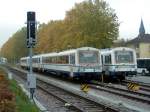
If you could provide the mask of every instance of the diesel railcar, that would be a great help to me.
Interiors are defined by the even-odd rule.
[[[101,54],[102,63],[103,67],[103,72],[108,79],[111,80],[115,79],[124,80],[126,75],[136,75],[137,65],[136,59],[136,55],[135,50],[131,49],[132,48],[122,47],[118,47],[116,48],[104,49],[100,50]]]
[[[137,73],[144,75],[150,75],[150,58],[137,58]]]
[[[43,54],[33,56],[32,61],[33,65],[33,69],[42,71],[53,72],[59,75],[64,77],[68,77],[74,79],[82,79],[80,80],[90,79],[90,80],[99,78],[101,74],[102,70],[102,66],[99,49],[94,48],[90,47],[81,47],[83,48],[71,49],[66,51]],[[29,68],[29,57],[23,57],[25,58],[21,58],[20,62],[22,67],[27,68]]]

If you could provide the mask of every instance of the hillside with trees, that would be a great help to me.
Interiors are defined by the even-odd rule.
[[[46,24],[41,24],[38,26],[37,33],[37,44],[34,50],[36,54],[45,53],[49,52],[60,51],[71,48],[76,48],[86,46],[100,48],[104,48],[111,47],[113,40],[116,40],[118,36],[118,30],[119,26],[118,19],[113,9],[109,7],[109,6],[105,1],[101,0],[87,0],[89,1],[84,1],[75,5],[73,8],[66,12],[66,17],[62,20],[52,20]],[[25,56],[29,53],[27,53],[26,42],[26,28],[22,28],[22,29],[16,32],[3,46],[1,50],[1,55],[9,59],[16,58],[14,59],[19,59],[20,57]]]
[[[26,27],[23,27],[23,28],[19,30],[14,34],[13,33],[12,37],[10,37],[8,41],[2,46],[1,50],[0,55],[8,59],[8,61],[13,63],[17,61],[19,61],[17,60],[21,58],[20,57],[26,56],[28,51],[28,49],[26,47]]]

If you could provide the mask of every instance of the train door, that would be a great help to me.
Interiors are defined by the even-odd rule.
[[[103,59],[104,59],[104,64],[105,74],[108,75],[109,75],[110,71],[111,71],[111,67],[112,63],[111,54],[106,54]]]

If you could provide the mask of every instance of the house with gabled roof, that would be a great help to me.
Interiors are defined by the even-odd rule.
[[[143,21],[141,18],[141,25],[140,23],[139,33],[137,37],[127,42],[126,41],[126,46],[132,48],[136,50],[137,58],[150,58],[150,34],[146,34],[145,32],[144,23],[143,25]]]

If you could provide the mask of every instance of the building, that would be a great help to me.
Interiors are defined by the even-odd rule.
[[[141,21],[141,25],[140,23],[139,33],[137,37],[127,42],[126,41],[126,46],[132,48],[136,50],[137,58],[150,58],[150,34],[145,34],[145,30],[142,18]]]

